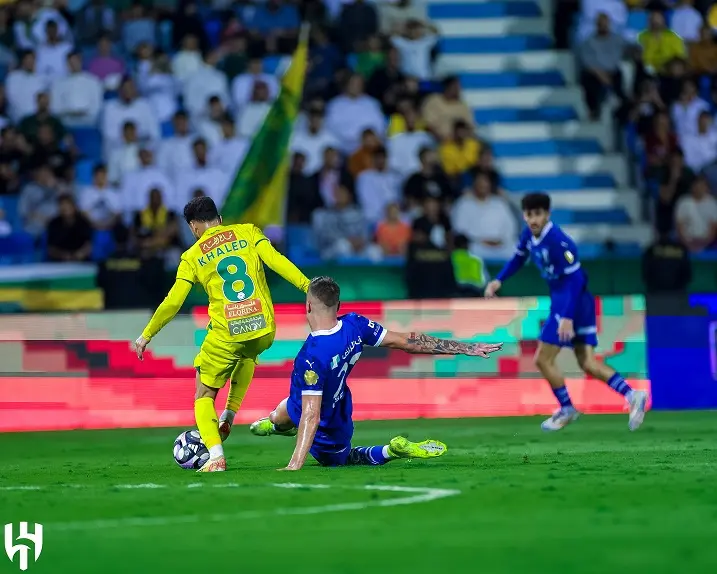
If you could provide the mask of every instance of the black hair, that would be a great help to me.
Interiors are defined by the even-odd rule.
[[[182,110],[179,110],[174,114],[173,119],[178,119],[182,118],[187,119],[188,117],[188,115],[186,111]]]
[[[466,235],[461,234],[457,234],[454,238],[454,249],[467,249],[469,245],[469,241]]]
[[[526,195],[522,198],[521,207],[524,212],[526,211],[539,210],[550,211],[551,204],[551,200],[548,194],[540,192],[534,192]]]
[[[340,288],[334,279],[327,276],[320,276],[311,280],[308,291],[311,295],[317,299],[328,308],[338,307],[340,302]]]
[[[72,195],[68,193],[61,193],[57,198],[57,202],[60,203],[68,202],[74,205],[75,203],[74,199]]]
[[[442,82],[442,86],[444,90],[455,83],[459,82],[459,77],[455,75],[452,75],[445,77]]]
[[[122,130],[124,131],[130,128],[132,128],[136,129],[137,127],[136,123],[133,121],[125,121],[122,126]]]
[[[379,157],[377,156],[387,157],[387,151],[385,147],[383,146],[378,146],[373,152],[373,157]]]
[[[99,162],[94,165],[93,170],[93,175],[96,175],[98,172],[103,171],[107,171],[107,167],[104,163],[100,162]]]
[[[424,157],[429,153],[433,151],[434,151],[433,148],[425,146],[425,147],[420,148],[418,156],[420,161],[424,161]]]
[[[205,196],[200,197],[196,197],[188,202],[184,208],[184,218],[188,224],[192,221],[203,222],[211,222],[219,219],[219,213],[215,203],[212,198]]]
[[[71,50],[67,55],[66,59],[69,60],[75,56],[82,56],[82,54],[80,51],[76,50]]]

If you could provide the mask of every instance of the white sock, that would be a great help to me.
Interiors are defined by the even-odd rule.
[[[629,401],[631,401],[633,397],[634,392],[635,391],[631,389],[626,393],[625,398]]]
[[[214,459],[219,458],[224,456],[223,446],[220,444],[209,448],[210,459]]]
[[[232,425],[236,414],[236,412],[226,409],[228,410],[224,410],[219,420],[222,421],[226,421],[231,425]]]
[[[383,457],[387,459],[391,459],[396,458],[395,455],[392,454],[390,450],[389,445],[385,445],[382,450],[382,453]]]

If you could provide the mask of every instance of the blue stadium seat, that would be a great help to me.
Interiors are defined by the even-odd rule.
[[[97,128],[74,128],[70,130],[77,146],[85,157],[90,159],[99,160],[101,156],[102,138],[100,131]]]
[[[639,32],[647,28],[648,22],[648,15],[646,11],[631,11],[628,16],[626,27],[629,30],[633,30]]]
[[[28,263],[34,262],[35,256],[34,237],[22,231],[12,233],[8,236],[4,237],[0,237],[0,265],[10,265]]]
[[[206,33],[209,43],[212,48],[216,47],[219,45],[222,27],[222,22],[218,19],[212,18],[204,22],[204,29]]]
[[[161,138],[167,138],[172,137],[174,134],[173,124],[171,120],[162,123],[160,127],[161,127]]]
[[[22,229],[22,223],[18,211],[19,198],[16,196],[2,196],[0,199],[0,206],[5,212],[5,219],[10,225],[12,229]]]
[[[173,23],[168,20],[164,20],[159,24],[158,29],[158,34],[159,46],[163,51],[167,53],[171,53],[172,49]]]
[[[96,262],[101,262],[106,260],[115,252],[115,242],[111,231],[107,230],[98,230],[94,232],[92,242],[92,260]]]
[[[77,183],[81,185],[89,185],[92,183],[93,173],[94,166],[96,162],[91,159],[82,159],[77,162],[76,167],[76,175]]]

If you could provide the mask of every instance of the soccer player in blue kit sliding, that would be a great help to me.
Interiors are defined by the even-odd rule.
[[[629,404],[629,430],[636,430],[643,423],[648,397],[646,392],[633,390],[618,372],[595,358],[594,349],[597,345],[596,311],[594,297],[588,290],[588,277],[581,267],[575,243],[560,227],[550,221],[550,197],[543,193],[531,193],[522,198],[522,211],[527,227],[521,234],[515,254],[498,275],[486,288],[485,297],[493,297],[507,279],[517,272],[530,257],[535,264],[550,288],[551,304],[550,315],[543,327],[535,361],[538,368],[549,383],[561,407],[550,417],[541,424],[544,431],[558,431],[578,418],[579,414],[573,405],[565,385],[564,377],[556,365],[557,356],[563,347],[572,347],[581,369],[588,374],[607,383],[611,388],[625,397]]]
[[[486,358],[492,353],[500,350],[503,343],[493,344],[469,343],[441,339],[419,333],[400,333],[387,330],[383,326],[353,312],[337,318],[340,292],[338,284],[329,277],[319,277],[312,280],[308,289],[306,305],[307,320],[312,331],[295,359],[291,377],[290,396],[279,404],[269,417],[257,421],[250,426],[251,432],[260,436],[277,435],[298,436],[296,446],[288,466],[282,470],[296,471],[301,469],[309,453],[323,466],[363,465],[381,465],[397,458],[433,458],[445,453],[446,445],[436,440],[427,440],[416,443],[397,436],[387,444],[367,447],[351,447],[353,431],[351,392],[347,384],[347,379],[366,345],[398,349],[411,353],[442,355],[466,355]]]

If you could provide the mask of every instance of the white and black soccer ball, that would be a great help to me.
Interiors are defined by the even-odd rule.
[[[174,443],[173,452],[174,458],[178,465],[185,469],[200,469],[210,458],[209,451],[201,439],[200,433],[196,430],[187,430],[179,435]]]

